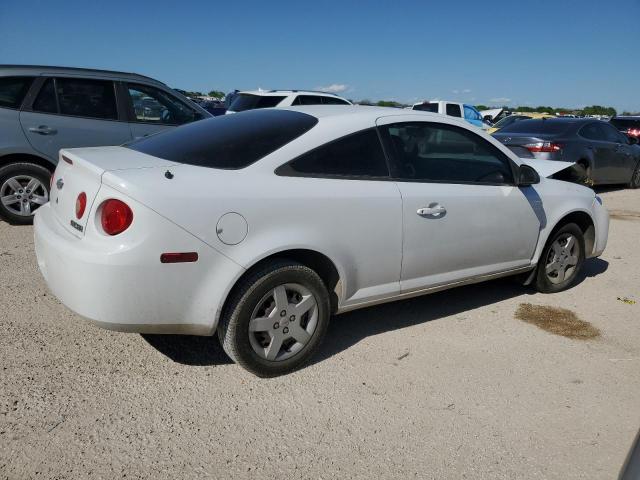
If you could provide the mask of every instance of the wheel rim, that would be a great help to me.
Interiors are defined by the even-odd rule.
[[[553,243],[548,255],[545,270],[546,275],[549,281],[554,284],[560,284],[572,276],[578,264],[579,252],[580,247],[577,238],[571,234],[562,234]]]
[[[17,175],[7,179],[0,187],[0,202],[5,208],[15,215],[27,217],[32,215],[35,210],[49,200],[48,192],[44,184],[36,178],[28,175]]]
[[[313,294],[305,287],[296,283],[286,283],[278,286],[263,296],[253,311],[249,324],[249,336],[251,345],[255,353],[264,359],[277,362],[285,360],[297,354],[307,346],[318,324],[318,309],[317,302]]]

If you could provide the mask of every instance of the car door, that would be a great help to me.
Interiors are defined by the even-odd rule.
[[[298,221],[301,232],[308,228],[308,217],[312,217],[312,237],[323,243],[322,248],[332,253],[336,260],[345,267],[344,296],[342,307],[377,301],[399,294],[402,240],[402,205],[399,191],[394,182],[390,180],[386,160],[376,129],[371,128],[339,138],[316,148],[277,168],[277,176],[297,177],[282,183],[282,191],[286,198],[298,198],[296,207],[289,212],[290,220],[295,223],[296,212],[303,212],[307,219]]]
[[[114,84],[112,80],[92,79],[73,77],[45,78],[34,101],[20,113],[20,123],[27,138],[32,147],[57,163],[59,149],[66,148],[117,145],[123,144],[131,139],[130,129],[118,112]]]
[[[201,112],[188,105],[177,97],[162,89],[147,85],[134,83],[124,83],[123,88],[129,110],[131,136],[136,139],[171,128],[205,118]]]
[[[586,144],[586,148],[592,152],[591,178],[597,183],[610,183],[615,182],[616,174],[615,160],[616,154],[616,143],[607,138],[607,134],[604,128],[605,124],[599,121],[595,121],[582,127],[579,132],[580,136],[587,140]]]
[[[627,137],[619,132],[615,127],[608,123],[603,122],[601,126],[605,133],[607,141],[614,145],[611,161],[611,173],[612,181],[619,183],[625,183],[629,182],[635,167],[636,161],[634,154],[634,148],[630,145]]]
[[[488,141],[468,129],[443,123],[387,118],[379,120],[379,128],[392,162],[392,178],[396,179],[403,201],[403,250],[401,276],[401,291],[405,293],[486,275],[523,269],[529,266],[536,246],[543,216],[540,199],[531,187],[519,189],[514,183],[514,168],[506,155]]]

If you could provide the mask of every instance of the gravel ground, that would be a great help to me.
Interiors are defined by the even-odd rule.
[[[168,478],[485,478],[604,479],[616,476],[640,424],[640,191],[614,190],[601,194],[612,214],[609,246],[601,259],[589,260],[579,286],[561,294],[540,295],[504,280],[467,287],[354,312],[334,318],[323,349],[314,364],[294,374],[270,380],[257,379],[229,362],[214,338],[138,335],[109,332],[90,326],[51,297],[40,275],[33,255],[32,227],[0,226],[0,478]],[[599,337],[587,340],[566,338],[514,317],[522,303],[565,308],[600,331]],[[617,297],[638,301],[625,303]]]

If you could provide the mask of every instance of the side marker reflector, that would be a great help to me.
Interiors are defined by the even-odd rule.
[[[198,252],[178,252],[176,253],[165,253],[161,254],[160,259],[161,263],[177,263],[196,262],[198,259]]]

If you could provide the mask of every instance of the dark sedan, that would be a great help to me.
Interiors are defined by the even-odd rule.
[[[571,119],[543,119],[521,120],[498,131],[493,136],[504,144],[522,158],[534,158],[544,160],[574,162],[583,166],[588,184],[625,184],[632,188],[640,188],[640,149],[636,139],[627,137],[610,124],[601,120],[569,118]]]

